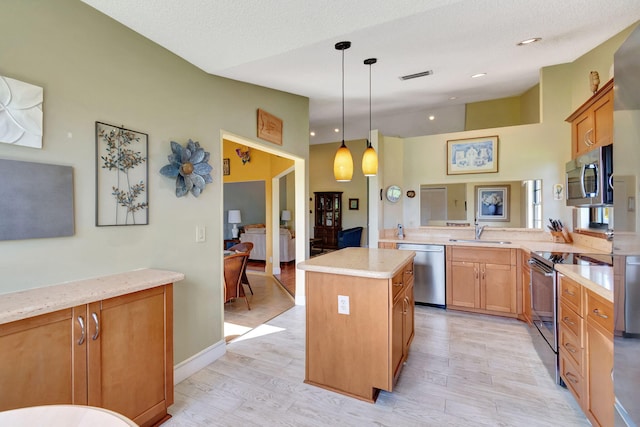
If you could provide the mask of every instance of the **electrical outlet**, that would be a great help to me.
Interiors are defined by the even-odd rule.
[[[338,295],[338,313],[341,314],[349,315],[350,313],[349,296]]]
[[[202,225],[197,225],[196,228],[196,242],[198,243],[205,242],[206,240],[206,227]]]

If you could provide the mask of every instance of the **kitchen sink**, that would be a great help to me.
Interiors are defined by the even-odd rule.
[[[449,239],[450,242],[467,243],[488,244],[511,244],[511,242],[509,241],[495,241],[485,240],[465,239]]]

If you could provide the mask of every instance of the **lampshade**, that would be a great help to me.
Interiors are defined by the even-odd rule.
[[[362,162],[362,171],[365,176],[374,176],[377,174],[378,166],[378,158],[375,150],[367,138],[367,147],[363,155]],[[369,66],[369,138],[371,138],[371,117],[372,113],[371,102],[371,65],[377,62],[377,58],[371,58],[364,60],[364,64]]]
[[[334,160],[334,176],[337,182],[347,182],[351,181],[353,174],[353,161],[351,153],[342,140],[342,144],[337,151]]]
[[[290,221],[291,219],[291,211],[287,210],[283,210],[281,214],[281,220],[284,221]]]
[[[378,159],[377,154],[374,148],[373,148],[369,142],[368,146],[363,155],[362,162],[362,171],[365,176],[374,176],[377,174],[378,166]]]
[[[334,176],[337,182],[347,182],[351,181],[353,174],[353,161],[351,153],[344,141],[344,62],[344,50],[350,48],[352,42],[344,41],[335,44],[335,50],[342,50],[342,143],[336,153],[334,160]]]
[[[229,210],[228,213],[228,223],[233,224],[238,224],[242,222],[241,218],[241,214],[240,210]]]

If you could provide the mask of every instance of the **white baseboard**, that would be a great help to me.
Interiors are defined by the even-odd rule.
[[[226,342],[222,340],[216,343],[174,366],[174,384],[178,384],[224,355],[226,352]]]

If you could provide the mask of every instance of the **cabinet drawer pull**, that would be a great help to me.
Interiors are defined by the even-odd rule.
[[[77,342],[78,345],[82,345],[84,343],[85,339],[85,325],[84,320],[82,316],[78,316],[77,320],[81,328],[81,335]]]
[[[405,273],[409,275],[413,275],[413,270],[406,270]]]
[[[92,340],[97,340],[97,339],[99,336],[100,330],[99,326],[99,322],[97,314],[94,311],[91,315],[94,321],[95,325],[95,332],[93,336],[92,335]]]
[[[577,377],[573,374],[570,372],[566,372],[565,375],[572,383],[577,384],[579,381]]]
[[[610,317],[604,314],[601,314],[597,308],[593,310],[593,312],[595,315],[604,319],[608,319]]]
[[[566,317],[563,317],[563,321],[571,325],[575,325],[575,322],[571,321],[569,317],[568,316],[564,316]]]
[[[570,352],[575,354],[576,352],[576,351],[575,347],[571,344],[567,342],[568,343],[564,343],[564,347]]]
[[[568,295],[574,297],[572,296],[576,296],[576,294],[567,289],[563,289],[565,290],[563,292]]]
[[[403,282],[394,282],[393,285],[394,286],[402,287],[403,286]]]

